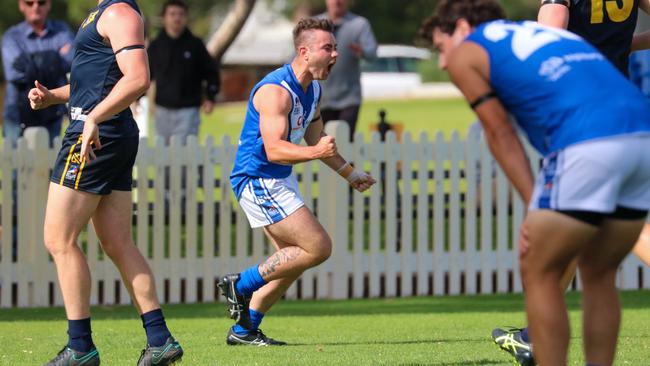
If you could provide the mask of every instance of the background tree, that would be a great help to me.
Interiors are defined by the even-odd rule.
[[[380,43],[401,43],[412,44],[417,42],[417,29],[422,20],[432,12],[438,0],[411,0],[407,1],[387,0],[353,0],[352,11],[368,18]],[[192,30],[196,35],[210,40],[208,44],[212,54],[218,58],[222,55],[241,29],[256,0],[186,0],[190,8],[190,22]],[[91,9],[97,5],[96,0],[52,0],[51,17],[67,21],[72,29],[76,29]],[[511,19],[534,19],[539,5],[538,0],[500,0]],[[290,18],[313,15],[325,11],[324,0],[285,0],[287,5],[285,12]],[[165,0],[138,0],[145,17],[148,36],[154,37],[160,29],[160,8]],[[23,20],[17,5],[17,0],[0,0],[0,33],[4,32],[8,27]],[[215,18],[224,16],[224,12],[228,12],[219,30],[213,30],[213,22]],[[277,0],[260,0],[264,1],[279,1]],[[2,76],[0,70],[0,81]]]
[[[407,1],[387,0],[352,0],[351,11],[367,18],[371,22],[375,35],[380,43],[401,43],[410,44],[417,43],[417,30],[422,21],[433,12],[438,0],[411,0]],[[509,18],[517,20],[526,19],[535,19],[539,4],[539,0],[501,0]],[[289,0],[286,10],[286,14],[291,17],[300,17],[318,14],[325,11],[325,0]]]

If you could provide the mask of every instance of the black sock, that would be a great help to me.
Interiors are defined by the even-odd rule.
[[[68,334],[69,336],[68,347],[76,351],[87,352],[94,348],[94,344],[92,340],[91,331],[91,321],[89,317],[85,319],[75,320],[68,320]]]
[[[171,335],[168,329],[161,309],[157,309],[146,313],[141,316],[142,321],[147,335],[147,342],[149,346],[158,347],[164,345],[167,340]]]

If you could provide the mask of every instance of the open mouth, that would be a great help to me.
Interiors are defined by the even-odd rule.
[[[331,72],[332,69],[334,65],[334,63],[332,63],[328,65],[327,68],[328,73]]]

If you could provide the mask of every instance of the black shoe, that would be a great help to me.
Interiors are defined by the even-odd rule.
[[[492,331],[492,338],[494,342],[498,347],[507,352],[513,357],[516,365],[523,366],[535,366],[536,364],[532,352],[532,345],[529,343],[524,341],[521,336],[522,329],[512,327],[507,329],[497,328]]]
[[[173,337],[169,337],[164,345],[157,347],[147,346],[142,352],[137,364],[137,366],[163,366],[174,365],[175,361],[180,361],[184,353],[182,348],[178,342]]]
[[[218,282],[218,286],[222,294],[227,300],[228,309],[230,318],[234,319],[240,325],[245,328],[251,328],[250,321],[249,306],[250,298],[238,293],[236,289],[236,284],[240,278],[240,274],[229,274],[222,277]]]
[[[229,330],[226,342],[229,345],[240,345],[263,346],[283,346],[288,344],[282,341],[278,341],[268,337],[259,329],[255,330],[245,335],[239,335],[233,331],[231,326]]]
[[[48,362],[45,366],[100,366],[100,359],[98,351],[94,348],[87,352],[76,351],[66,346],[58,353],[58,354],[55,358]]]

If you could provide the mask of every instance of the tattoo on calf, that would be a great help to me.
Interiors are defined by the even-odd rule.
[[[276,271],[277,267],[283,264],[293,261],[300,255],[301,249],[295,246],[291,246],[282,249],[278,251],[268,258],[264,263],[259,266],[259,271],[262,277],[267,277]]]

